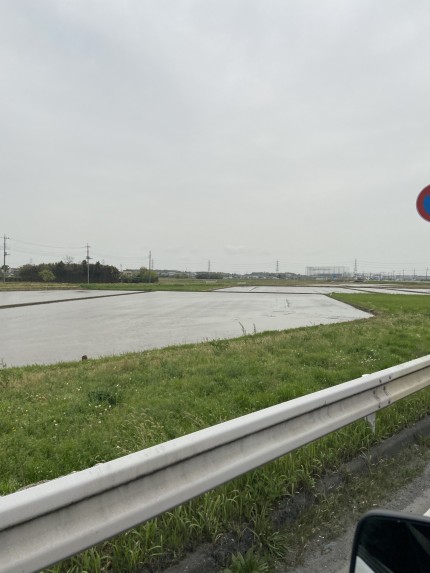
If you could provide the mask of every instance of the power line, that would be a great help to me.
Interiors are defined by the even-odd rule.
[[[13,238],[8,237],[8,239],[20,243],[35,246],[47,248],[62,249],[79,249],[83,247],[82,245],[73,245],[65,246],[53,245],[49,245],[31,242]]]
[[[273,272],[273,259],[269,252],[248,253],[238,254],[232,258],[228,257],[222,261],[197,259],[195,253],[184,250],[183,254],[175,256],[165,252],[158,260],[158,268],[168,268],[202,270],[210,271],[214,268],[221,269],[225,272],[232,272],[243,274],[250,272]],[[54,260],[58,257],[62,258],[66,255],[76,258],[83,258],[83,249],[87,249],[87,258],[89,254],[89,245],[77,244],[62,245],[46,243],[29,241],[3,236],[4,266],[9,255],[7,251],[7,246],[11,247],[14,257],[23,259],[23,254],[33,258]],[[364,260],[360,258],[359,265],[357,259],[354,260],[354,274],[358,274],[358,265],[361,273],[365,272],[369,274],[411,274],[428,275],[429,261],[400,261]],[[325,265],[318,257],[304,254],[298,256],[295,261],[288,257],[288,264],[279,259],[275,260],[276,273],[281,269],[301,273],[306,266],[348,266],[351,261],[345,261],[334,258]],[[124,254],[113,252],[109,253],[97,250],[90,259],[112,261],[113,264],[123,263],[129,267],[141,266],[141,255]],[[155,266],[151,256],[149,267],[150,272]],[[6,244],[7,239],[11,242]],[[392,271],[397,268],[401,270]]]

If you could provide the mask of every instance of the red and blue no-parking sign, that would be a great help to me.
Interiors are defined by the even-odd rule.
[[[430,222],[430,185],[422,190],[419,194],[417,200],[417,208],[418,212],[425,220]]]

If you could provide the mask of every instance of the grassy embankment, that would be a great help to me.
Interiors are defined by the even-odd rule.
[[[189,278],[185,279],[167,278],[162,277],[157,283],[95,283],[85,284],[60,283],[8,282],[4,283],[0,281],[0,291],[5,290],[56,290],[60,289],[73,290],[79,289],[104,290],[182,291],[191,292],[212,290],[231,287],[252,287],[256,286],[269,287],[274,286],[278,287],[317,286],[321,284],[327,285],[327,282],[307,279],[243,279],[216,279],[206,280]],[[430,282],[395,282],[388,285],[396,289],[407,288],[416,290],[430,288]],[[330,282],[334,287],[346,284],[353,288],[358,289],[371,286],[377,287],[382,285],[378,282],[357,283],[351,282],[335,284]]]
[[[0,370],[1,401],[0,406],[0,494],[6,494],[26,485],[69,473],[277,403],[291,399],[430,353],[430,298],[423,296],[351,294],[335,297],[373,311],[376,316],[369,320],[253,335],[231,340],[221,340],[105,359],[45,367],[5,368]],[[55,572],[107,571],[132,572],[146,565],[155,568],[181,556],[185,550],[205,541],[216,542],[224,532],[240,540],[244,535],[253,537],[255,553],[267,560],[284,559],[289,531],[275,527],[271,519],[271,511],[278,501],[302,489],[311,488],[317,477],[368,448],[372,444],[428,414],[430,410],[430,392],[426,391],[380,412],[375,436],[365,422],[359,422],[246,475],[183,506],[54,568]]]
[[[23,282],[17,281],[15,282],[9,281],[5,282],[0,282],[0,291],[24,291],[47,290],[68,290],[73,289],[80,288],[80,285],[64,283]]]
[[[175,291],[190,292],[207,291],[238,286],[244,287],[265,286],[314,286],[319,283],[313,281],[303,280],[249,279],[216,279],[206,280],[189,278],[185,279],[166,278],[162,277],[155,283],[90,283],[74,284],[70,283],[16,282],[0,282],[0,291],[11,290],[15,291],[50,290],[74,290],[78,289],[91,290],[148,291]]]
[[[308,285],[309,281],[274,280],[226,279],[201,280],[195,279],[178,279],[162,278],[156,283],[97,283],[83,284],[62,283],[8,282],[4,283],[0,282],[0,291],[20,291],[55,290],[104,290],[127,291],[171,291],[194,292],[207,291],[238,286],[285,286]],[[314,282],[311,286],[315,286]]]
[[[116,290],[140,290],[195,291],[205,291],[223,288],[236,287],[269,287],[273,286],[278,287],[293,287],[306,286],[304,287],[332,284],[334,287],[348,285],[353,288],[357,289],[369,287],[379,287],[383,284],[379,282],[355,283],[355,282],[336,283],[306,279],[237,279],[216,279],[212,280],[188,279],[160,278],[159,282],[154,284],[148,283],[130,283],[100,284],[80,285],[81,288]],[[388,287],[396,289],[406,288],[415,290],[426,289],[430,288],[430,282],[408,282],[399,282],[387,283]]]

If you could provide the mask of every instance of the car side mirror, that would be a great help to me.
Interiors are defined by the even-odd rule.
[[[357,525],[353,546],[350,569],[350,573],[428,573],[430,569],[430,519],[425,517],[386,511],[371,511],[364,516]]]

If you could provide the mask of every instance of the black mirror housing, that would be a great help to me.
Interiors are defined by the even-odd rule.
[[[388,511],[374,510],[364,515],[360,520],[357,526],[354,539],[350,569],[350,573],[430,573],[430,518],[409,514]]]

